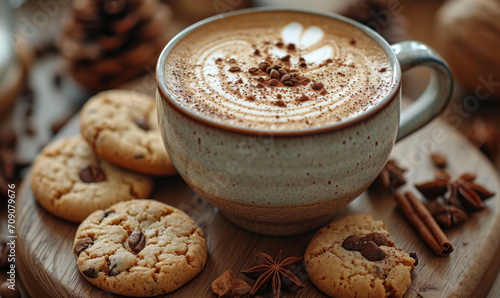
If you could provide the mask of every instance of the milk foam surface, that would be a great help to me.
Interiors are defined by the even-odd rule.
[[[271,11],[232,16],[200,27],[179,41],[167,58],[165,68],[165,84],[179,104],[203,116],[238,127],[271,130],[292,130],[322,126],[341,121],[359,114],[371,108],[387,95],[392,88],[392,72],[389,59],[379,45],[355,27],[331,18],[311,14],[296,12]],[[254,71],[263,60],[273,65],[279,65],[288,73],[302,80],[292,86],[285,86],[281,82],[276,85],[270,84],[270,75],[262,70]]]

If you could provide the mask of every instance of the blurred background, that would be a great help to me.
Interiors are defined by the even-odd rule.
[[[155,88],[155,65],[160,51],[175,34],[192,23],[212,15],[248,7],[272,5],[314,8],[344,15],[377,30],[390,44],[409,39],[423,41],[436,49],[449,63],[456,81],[453,99],[441,118],[469,138],[500,170],[498,143],[500,139],[500,59],[497,53],[500,46],[500,0],[332,0],[328,1],[316,0],[301,1],[289,0],[29,0],[0,0],[0,197],[5,197],[7,183],[19,183],[37,152],[69,121],[76,115],[86,99],[98,91],[113,88],[129,88],[154,95]],[[406,99],[416,98],[427,85],[429,74],[425,69],[416,69],[404,74],[403,91]],[[3,261],[0,247],[0,265],[6,265]],[[2,207],[1,216],[6,217],[6,210]]]

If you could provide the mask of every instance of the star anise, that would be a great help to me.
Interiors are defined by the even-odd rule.
[[[440,196],[444,196],[446,194],[445,200],[448,204],[457,206],[459,201],[466,210],[472,212],[480,211],[485,208],[483,201],[495,195],[493,192],[474,182],[476,175],[469,173],[461,174],[458,179],[454,180],[451,177],[446,171],[436,171],[435,180],[415,185],[416,188],[428,199],[433,200]]]
[[[468,219],[467,214],[461,209],[455,206],[451,205],[441,205],[434,209],[431,213],[439,225],[444,228],[450,228],[458,224],[463,222]]]
[[[373,190],[394,192],[398,188],[406,183],[406,180],[404,176],[404,173],[406,170],[400,167],[394,159],[390,159],[383,168],[370,188]]]
[[[263,291],[268,287],[271,281],[274,297],[279,297],[280,295],[281,288],[288,289],[296,289],[304,287],[304,286],[296,276],[291,272],[293,266],[301,262],[302,257],[289,257],[282,261],[281,258],[282,251],[281,250],[274,261],[271,256],[265,253],[254,251],[257,261],[257,265],[241,272],[250,278],[256,280],[256,281],[249,294],[251,296]]]

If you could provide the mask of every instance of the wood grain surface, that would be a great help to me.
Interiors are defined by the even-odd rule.
[[[487,201],[487,209],[475,214],[464,224],[446,232],[456,250],[448,257],[436,257],[424,244],[396,207],[391,195],[366,192],[338,213],[337,217],[363,212],[371,213],[375,218],[384,220],[396,245],[407,251],[415,251],[419,258],[419,266],[414,270],[412,285],[405,296],[416,297],[485,296],[493,283],[500,264],[497,256],[500,240],[499,200],[498,195]],[[37,204],[29,187],[30,179],[29,175],[20,188],[17,199],[19,244],[18,255],[19,273],[27,291],[33,297],[115,297],[109,293],[95,287],[85,280],[78,271],[72,252],[72,243],[77,225],[54,218]],[[315,232],[295,237],[266,237],[247,232],[230,223],[212,206],[199,197],[178,177],[157,179],[153,198],[182,209],[194,219],[206,235],[209,253],[208,261],[203,271],[191,281],[167,297],[215,297],[210,288],[211,282],[229,268],[236,272],[254,265],[253,248],[275,256],[282,249],[284,256],[301,256]],[[414,190],[412,184],[430,179],[434,170],[428,156],[430,151],[440,151],[447,155],[450,162],[449,170],[454,176],[467,170],[478,174],[477,181],[498,193],[499,178],[496,171],[487,160],[458,133],[442,121],[435,121],[429,126],[396,145],[392,156],[408,169],[407,176],[409,182],[401,190]],[[285,293],[284,297],[324,297],[308,279],[304,269],[300,267],[298,275],[306,286],[297,293]],[[57,137],[62,137],[78,133],[78,122],[75,117]],[[238,272],[237,276],[253,283]]]

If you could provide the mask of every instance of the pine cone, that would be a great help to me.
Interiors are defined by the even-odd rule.
[[[88,89],[95,91],[114,88],[126,82],[145,71],[150,67],[153,69],[161,51],[171,37],[170,30],[167,30],[172,18],[171,8],[157,0],[73,0],[73,9],[63,24],[63,28],[58,44],[70,73],[76,81]]]
[[[349,1],[348,5],[336,13],[345,16],[361,23],[369,27],[377,32],[391,44],[397,42],[408,39],[409,36],[406,30],[407,25],[406,20],[399,11],[401,7],[394,7],[394,5],[388,5],[394,1],[388,0],[357,0],[353,1]]]

